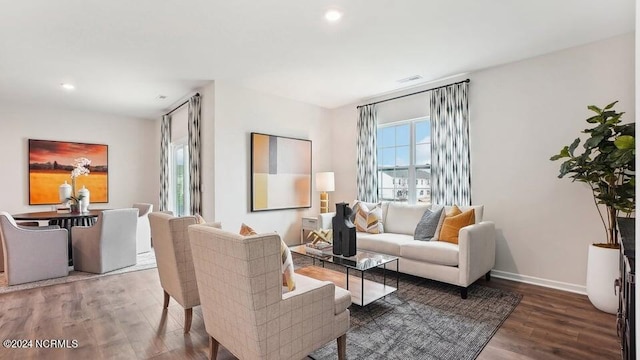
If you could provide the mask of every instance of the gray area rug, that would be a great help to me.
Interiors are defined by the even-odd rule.
[[[150,252],[139,254],[137,256],[137,263],[133,266],[120,269],[103,274],[95,274],[77,271],[73,270],[73,266],[69,267],[69,276],[58,278],[39,281],[23,284],[8,286],[6,277],[3,272],[0,272],[0,294],[46,286],[54,285],[89,279],[105,276],[119,274],[136,271],[157,268],[155,254],[152,248]]]
[[[401,274],[398,291],[365,307],[351,306],[351,327],[347,334],[347,359],[449,359],[454,360],[475,359],[504,321],[520,302],[522,295],[513,292],[476,285],[470,286],[467,299],[461,300],[458,287],[409,275]],[[310,355],[314,360],[336,359],[337,349],[336,342],[333,341]],[[296,268],[311,265],[311,259],[295,254],[294,261]],[[380,275],[377,271],[366,277],[374,279]],[[326,265],[332,269],[341,271],[340,267]],[[394,280],[395,272],[389,277]]]

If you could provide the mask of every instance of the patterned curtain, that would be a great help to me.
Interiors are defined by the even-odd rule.
[[[471,205],[471,187],[469,137],[468,84],[465,82],[433,90],[431,94],[430,107],[430,114],[432,137],[431,143],[432,159],[431,173],[432,189],[432,203],[436,204],[459,205]]]
[[[358,134],[357,141],[357,185],[358,199],[367,202],[377,202],[378,198],[377,155],[376,147],[377,135],[377,111],[375,105],[360,106],[357,124],[357,130]]]
[[[201,113],[201,106],[200,95],[198,93],[189,99],[188,116],[188,135],[189,157],[189,179],[190,211],[192,215],[198,214],[202,214],[202,209],[201,170],[201,133],[200,129]]]
[[[161,122],[161,138],[160,179],[160,211],[168,211],[168,205],[170,182],[169,160],[171,132],[171,115],[163,115]]]

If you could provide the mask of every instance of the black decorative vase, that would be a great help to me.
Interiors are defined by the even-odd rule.
[[[348,207],[348,204],[344,203],[336,203],[336,215],[332,218],[333,236],[333,253],[336,255],[341,255],[347,257],[354,256],[356,253],[356,230],[354,225],[349,218],[352,213],[352,209]]]

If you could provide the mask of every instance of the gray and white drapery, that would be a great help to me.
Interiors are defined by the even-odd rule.
[[[357,187],[358,199],[367,202],[377,202],[378,198],[377,153],[376,145],[377,137],[377,115],[376,104],[363,106],[359,108],[359,115],[357,123]]]
[[[202,214],[202,200],[201,177],[201,133],[200,129],[201,115],[201,99],[199,93],[189,99],[188,112],[188,135],[189,157],[189,182],[190,210],[191,214]]]
[[[161,138],[160,177],[160,211],[167,211],[169,204],[170,178],[169,160],[170,154],[171,128],[171,115],[163,115],[161,122]]]
[[[471,205],[471,188],[470,165],[468,91],[468,81],[432,90],[431,95],[430,106],[432,162],[431,167],[431,188],[432,203],[452,205]]]

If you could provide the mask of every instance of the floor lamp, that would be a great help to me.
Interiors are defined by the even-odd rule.
[[[316,190],[321,192],[320,197],[320,213],[325,213],[329,212],[329,205],[328,196],[327,192],[331,192],[335,190],[334,173],[332,172],[320,172],[316,174]]]

